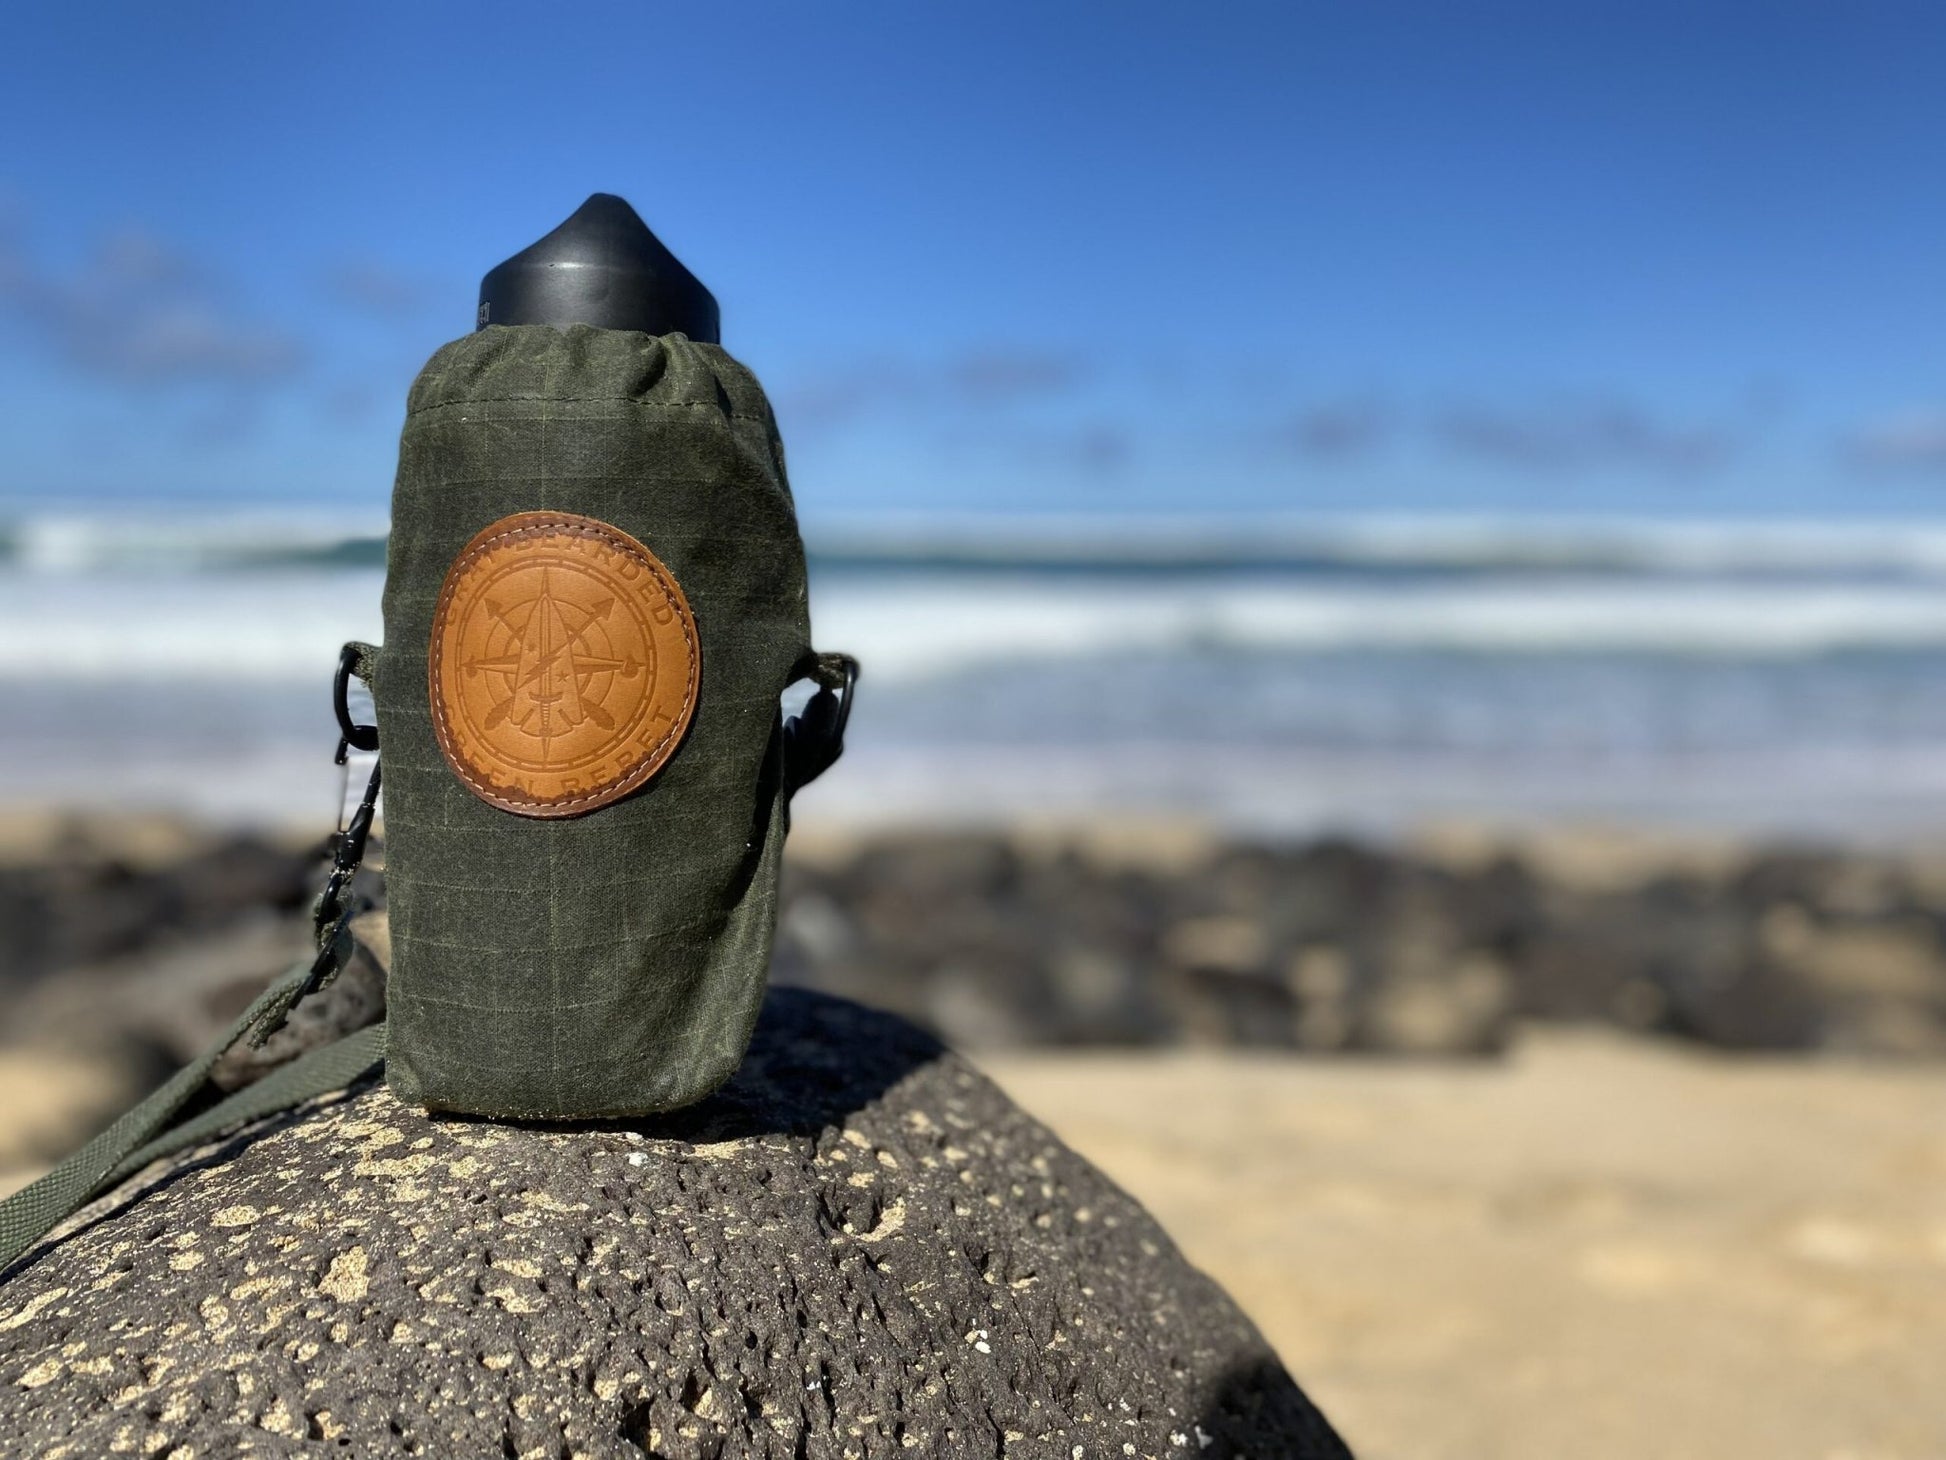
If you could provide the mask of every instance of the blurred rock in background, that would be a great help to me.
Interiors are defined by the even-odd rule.
[[[1946,1053],[1946,945],[1941,939],[1942,873],[1922,858],[1791,849],[1647,857],[1618,841],[1605,856],[1560,855],[1508,846],[1385,849],[1328,839],[1284,848],[1178,837],[1173,845],[1096,833],[1061,838],[925,832],[806,851],[789,869],[778,976],[892,1008],[971,1046],[1177,1043],[1445,1056],[1495,1053],[1525,1019],[1604,1024],[1727,1048],[1901,1055]]]
[[[788,868],[775,976],[903,1013],[964,1047],[1202,1045],[1333,1053],[1474,1056],[1501,1051],[1523,1020],[1602,1024],[1729,1049],[1935,1056],[1946,1052],[1946,869],[1914,854],[1642,846],[1596,835],[1528,843],[1457,838],[1386,848],[1325,839],[1286,847],[1217,839],[1180,825],[1050,832],[935,831],[803,838]],[[90,1049],[165,1065],[188,1058],[306,946],[305,908],[323,867],[313,847],[156,822],[93,820],[12,829],[0,849],[0,1026],[6,1044]],[[383,975],[373,967],[347,985],[378,1016]]]

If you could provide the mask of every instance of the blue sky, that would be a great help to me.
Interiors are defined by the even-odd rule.
[[[206,499],[383,509],[406,383],[432,348],[468,327],[479,276],[601,189],[623,193],[721,299],[727,345],[760,372],[775,398],[807,515],[900,511],[1415,511],[1932,516],[1946,503],[1946,9],[1930,4],[819,4],[38,6],[0,32],[0,499],[17,503]]]

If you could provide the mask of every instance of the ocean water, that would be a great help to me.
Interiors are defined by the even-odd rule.
[[[1325,522],[956,522],[837,524],[812,534],[816,642],[856,652],[866,665],[846,762],[800,802],[804,820],[875,822],[1188,815],[1278,836],[1341,830],[1385,834],[1432,822],[1648,824],[1865,841],[1925,839],[1946,828],[1946,524],[1523,522],[1371,518]],[[327,685],[342,640],[378,637],[383,525],[183,513],[144,518],[36,515],[0,532],[0,803],[181,809],[224,819],[329,822],[339,790]]]

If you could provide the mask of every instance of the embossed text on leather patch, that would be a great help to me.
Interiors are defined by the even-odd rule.
[[[496,521],[469,541],[446,574],[436,606],[429,657],[431,711],[438,744],[457,775],[476,795],[502,809],[534,817],[570,817],[608,804],[643,786],[679,746],[695,707],[700,678],[700,651],[694,618],[679,584],[653,553],[629,534],[594,518],[563,512],[523,512]]]

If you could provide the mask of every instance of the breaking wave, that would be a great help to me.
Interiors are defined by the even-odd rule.
[[[806,525],[813,563],[828,573],[1019,572],[1068,575],[1273,573],[1296,576],[1512,576],[1841,577],[1946,579],[1946,522],[1697,521],[1406,516],[1228,518],[1154,517],[881,517],[826,520]],[[0,572],[87,572],[134,568],[172,572],[383,567],[384,514],[253,510],[174,509],[170,511],[31,513],[0,521]]]
[[[1054,585],[998,576],[979,584],[827,580],[813,598],[819,641],[854,647],[875,675],[949,672],[985,662],[1142,654],[1290,654],[1418,652],[1461,654],[1617,654],[1741,658],[1805,657],[1845,652],[1929,649],[1946,646],[1946,587],[1652,583],[1587,580],[1456,585],[1317,584],[1276,582]]]
[[[817,642],[859,653],[873,679],[929,677],[1013,662],[1183,655],[1275,656],[1399,652],[1487,655],[1642,655],[1760,659],[1946,648],[1946,585],[1760,584],[1567,579],[1416,584],[1290,580],[1051,581],[1017,573],[938,579],[830,573],[820,575],[812,597]],[[192,576],[116,573],[0,575],[0,676],[300,678],[328,672],[344,639],[380,637],[378,569],[299,574],[258,571]]]
[[[812,533],[815,642],[859,654],[866,670],[847,774],[811,790],[808,807],[843,817],[1155,808],[1283,829],[1464,814],[1578,813],[1833,829],[1937,828],[1946,812],[1946,527],[1503,524],[1367,519],[1301,524],[832,524]],[[282,517],[140,520],[45,516],[13,523],[0,550],[0,680],[11,709],[0,739],[0,802],[189,804],[239,817],[320,816],[334,784],[327,686],[342,641],[379,638],[384,524]]]

